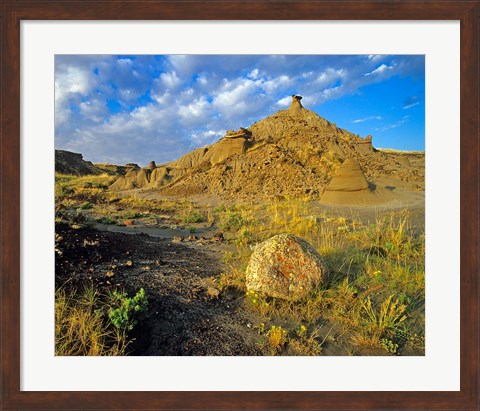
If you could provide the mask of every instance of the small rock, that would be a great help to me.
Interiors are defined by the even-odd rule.
[[[179,236],[174,236],[172,241],[175,242],[183,242],[184,238]]]
[[[224,238],[223,233],[219,232],[220,233],[216,233],[212,236],[211,240],[215,242],[220,242],[224,241]]]
[[[198,237],[195,235],[191,235],[188,237],[188,241],[194,241],[198,240]]]
[[[133,262],[130,260],[128,260],[124,265],[128,267],[132,267],[133,266]]]
[[[112,277],[114,276],[114,272],[112,271],[107,271],[106,276],[108,277]]]

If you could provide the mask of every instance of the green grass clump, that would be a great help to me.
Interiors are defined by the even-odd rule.
[[[245,226],[249,224],[249,220],[248,220],[240,213],[233,211],[229,210],[222,216],[220,226],[223,230],[238,230]]]
[[[141,289],[134,298],[130,299],[122,292],[115,292],[115,296],[103,293],[91,285],[81,290],[75,289],[67,290],[62,287],[56,290],[55,295],[55,356],[98,356],[125,355],[130,341],[127,334],[136,324],[136,312],[146,310],[147,305],[145,296]],[[124,319],[116,321],[120,316]],[[136,310],[137,305],[142,309]],[[110,315],[113,311],[116,315]]]
[[[203,222],[205,218],[204,217],[203,215],[195,211],[191,211],[183,217],[183,221],[185,224],[198,223]]]

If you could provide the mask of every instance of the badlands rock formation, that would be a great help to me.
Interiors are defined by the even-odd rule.
[[[152,162],[149,167],[133,169],[110,186],[113,191],[137,188],[159,190],[162,194],[179,196],[200,195],[213,195],[240,198],[262,198],[276,196],[292,197],[299,196],[308,196],[321,199],[324,192],[328,200],[335,202],[335,179],[329,190],[324,191],[340,168],[340,175],[348,172],[348,167],[358,167],[363,174],[362,186],[378,179],[387,179],[392,187],[406,187],[410,190],[424,190],[424,153],[381,152],[373,147],[371,135],[363,138],[339,127],[304,107],[301,102],[302,96],[293,95],[290,108],[278,112],[245,128],[235,131],[228,131],[224,137],[214,144],[193,150],[175,161],[157,166]],[[370,184],[371,188],[375,188],[376,184]]]

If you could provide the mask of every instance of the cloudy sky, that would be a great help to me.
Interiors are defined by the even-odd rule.
[[[122,164],[134,162],[144,166],[152,159],[159,164],[176,159],[187,151],[215,142],[230,129],[245,127],[289,105],[292,93],[304,96],[302,104],[338,126],[363,136],[372,134],[374,146],[407,150],[424,150],[425,81],[423,56],[363,55],[359,56],[233,55],[210,56],[186,55],[152,56],[56,55],[55,60],[55,147],[81,153],[89,161]]]

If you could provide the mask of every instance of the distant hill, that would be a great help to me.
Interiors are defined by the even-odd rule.
[[[301,102],[302,97],[294,95],[290,107],[238,131],[230,131],[216,143],[190,152],[175,161],[158,166],[153,162],[146,168],[134,168],[121,177],[110,187],[114,190],[121,190],[139,188],[150,188],[159,190],[162,194],[183,196],[203,194],[242,197],[275,196],[301,196],[320,197],[345,159],[354,159],[369,182],[378,178],[391,179],[393,186],[401,185],[409,190],[424,190],[424,153],[414,153],[409,155],[377,151],[372,144],[372,135],[363,138],[339,127],[304,107]]]
[[[55,150],[55,171],[59,173],[66,174],[76,175],[80,176],[85,175],[99,175],[105,172],[88,161],[83,160],[83,155],[78,153],[71,152],[63,150]]]
[[[133,163],[122,165],[116,165],[108,163],[91,163],[93,162],[83,160],[83,155],[79,153],[76,153],[63,150],[55,150],[55,171],[59,173],[82,176],[85,175],[97,175],[102,174],[117,175],[121,176],[132,170],[140,169],[138,165]]]

